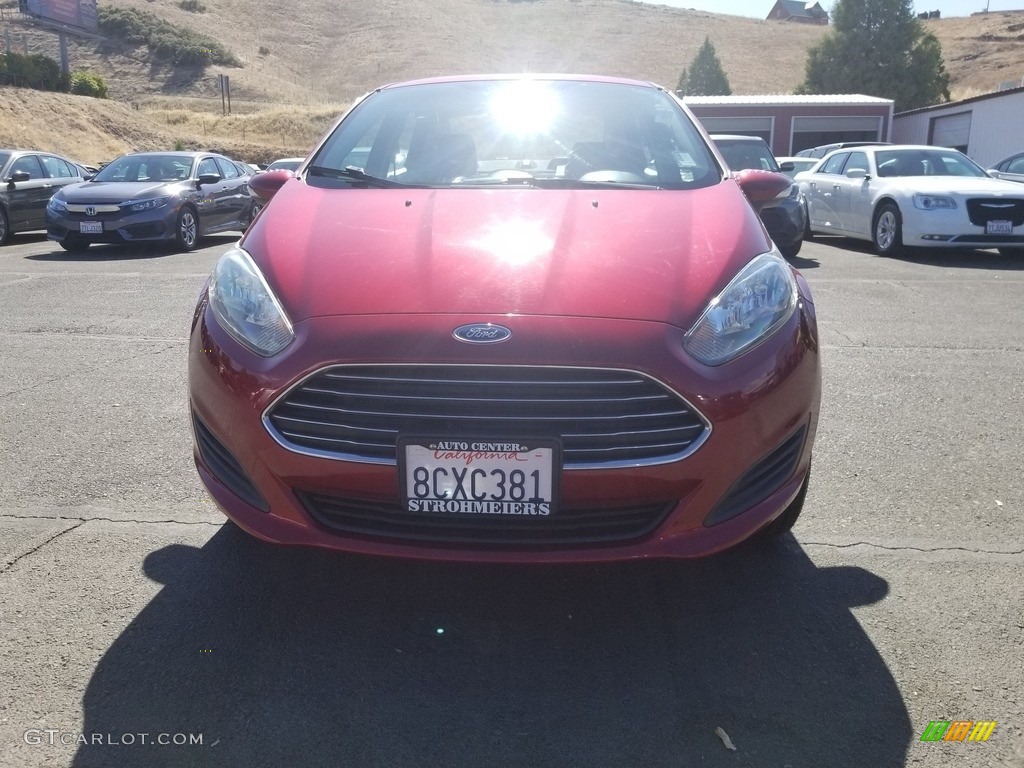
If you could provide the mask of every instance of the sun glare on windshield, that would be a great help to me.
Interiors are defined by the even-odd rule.
[[[560,105],[557,96],[547,84],[526,81],[510,83],[497,90],[491,101],[490,110],[495,119],[506,133],[521,137],[540,135],[546,134],[560,111]]]

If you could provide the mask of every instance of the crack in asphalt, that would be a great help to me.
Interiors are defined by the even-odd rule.
[[[173,519],[147,520],[128,518],[118,519],[98,516],[90,517],[54,515],[17,515],[0,513],[0,520],[39,520],[62,521],[77,521],[78,525],[90,522],[102,522],[151,525],[158,524],[169,524],[199,526],[208,526],[219,527],[223,525],[226,520],[216,521],[185,521]]]
[[[66,374],[55,376],[19,389],[7,391],[0,394],[0,400],[4,399],[40,388],[54,382],[68,379]],[[161,348],[149,352],[141,353],[132,357],[131,360],[137,360],[147,356],[155,356],[173,350],[179,343],[168,343]],[[87,373],[106,367],[110,364],[107,362],[90,367],[78,373]]]
[[[87,521],[82,520],[76,524],[62,530],[39,544],[35,547],[19,555],[9,562],[4,565],[0,570],[0,575],[4,574],[12,568],[23,559],[37,552],[50,543],[70,532],[76,530]]]
[[[1009,555],[1024,555],[1024,548],[1015,550],[1000,550],[954,546],[945,546],[925,547],[909,545],[889,545],[866,541],[859,541],[844,543],[840,543],[804,540],[798,540],[799,544],[843,549],[863,546],[895,552],[906,551],[913,551],[925,553],[942,552],[962,552],[976,554]]]

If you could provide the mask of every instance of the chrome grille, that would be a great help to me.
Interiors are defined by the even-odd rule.
[[[263,416],[267,429],[284,447],[297,452],[339,459],[382,464],[395,464],[397,436],[529,437],[561,439],[565,468],[602,468],[666,463],[688,455],[703,442],[711,428],[705,418],[677,394],[644,374],[623,370],[555,367],[497,366],[372,365],[330,367],[313,374],[276,401]]]

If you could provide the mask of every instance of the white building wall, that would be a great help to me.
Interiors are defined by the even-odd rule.
[[[902,144],[929,144],[933,118],[969,111],[972,113],[970,133],[967,154],[982,166],[987,167],[1016,152],[1024,150],[1024,88],[973,100],[971,99],[924,110],[895,115],[893,121],[892,142]]]

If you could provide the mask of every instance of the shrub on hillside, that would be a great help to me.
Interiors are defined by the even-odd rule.
[[[103,78],[98,74],[82,70],[71,73],[69,90],[73,94],[87,96],[104,99],[108,97],[108,88]]]
[[[21,87],[52,91],[66,91],[68,87],[68,78],[61,72],[59,63],[38,53],[26,56],[12,52],[0,55],[0,83]]]
[[[181,0],[178,4],[180,8],[188,12],[203,13],[207,10],[206,6],[198,0]]]
[[[100,6],[98,12],[100,31],[106,36],[130,43],[147,45],[155,56],[166,59],[177,65],[196,65],[217,64],[229,66],[242,66],[236,56],[213,39],[188,29],[178,27],[149,12],[133,8]]]

